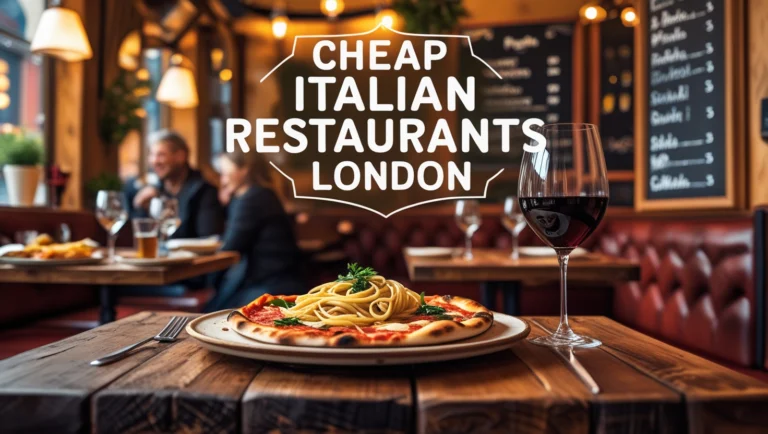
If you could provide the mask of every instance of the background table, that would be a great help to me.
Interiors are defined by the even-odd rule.
[[[408,255],[406,247],[404,254],[410,279],[414,282],[481,282],[483,289],[483,304],[490,307],[495,306],[498,292],[502,292],[503,312],[514,315],[519,314],[519,292],[522,282],[548,282],[559,281],[559,265],[556,257],[522,257],[517,260],[510,259],[510,251],[494,249],[473,249],[474,259],[468,261],[458,257],[417,257]],[[595,253],[590,253],[582,256],[575,256],[570,259],[567,272],[569,282],[609,282],[638,280],[640,276],[640,268],[638,264],[623,258],[617,258]]]
[[[552,350],[521,341],[506,351],[467,360],[417,366],[377,368],[316,368],[265,364],[206,351],[185,334],[174,344],[153,343],[118,363],[98,368],[87,365],[90,360],[159,331],[172,314],[144,312],[0,362],[0,427],[9,431],[44,432],[219,432],[223,433],[371,431],[396,433],[479,432],[638,432],[718,432],[759,433],[768,425],[768,385],[660,342],[601,317],[574,317],[572,324],[577,332],[588,333],[605,342],[601,348],[576,351],[577,357],[603,390],[593,396]],[[529,318],[532,337],[556,327],[557,318]]]
[[[100,302],[101,306],[100,319],[102,324],[115,320],[115,299],[113,292],[115,286],[138,285],[165,285],[179,282],[191,278],[226,269],[237,263],[240,256],[235,252],[218,252],[211,255],[198,256],[191,263],[166,266],[157,266],[139,267],[121,264],[106,264],[53,267],[49,266],[21,267],[9,265],[0,265],[0,282],[9,283],[79,284],[100,286]]]

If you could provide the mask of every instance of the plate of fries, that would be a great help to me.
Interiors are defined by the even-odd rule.
[[[26,245],[16,244],[0,247],[0,263],[22,266],[34,266],[47,265],[51,266],[96,264],[104,260],[104,255],[98,249],[98,243],[88,238],[76,242],[60,243],[55,243],[48,234],[42,234]]]

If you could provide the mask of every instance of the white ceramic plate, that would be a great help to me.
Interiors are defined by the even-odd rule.
[[[167,249],[174,251],[178,250],[187,251],[199,254],[212,254],[218,251],[218,249],[224,244],[217,238],[206,238],[202,239],[190,238],[185,239],[172,239],[167,242]]]
[[[413,257],[451,257],[457,249],[446,247],[408,247],[406,250],[406,254]]]
[[[175,265],[188,263],[194,260],[197,255],[191,252],[185,251],[175,251],[169,252],[168,256],[155,258],[136,258],[136,252],[123,252],[118,256],[116,256],[116,262],[133,266],[152,266]]]
[[[45,259],[27,258],[9,257],[3,256],[8,252],[24,249],[24,245],[18,245],[20,248],[15,248],[16,244],[12,246],[5,246],[0,252],[0,264],[6,264],[23,267],[37,267],[41,266],[52,267],[72,265],[91,265],[101,263],[105,257],[102,252],[98,251],[94,252],[91,257],[87,258],[67,259]]]
[[[212,351],[257,360],[295,364],[350,366],[395,365],[436,362],[460,359],[497,352],[508,348],[515,342],[525,338],[530,331],[529,324],[518,318],[494,312],[494,323],[491,328],[479,336],[455,342],[431,346],[380,348],[328,348],[289,346],[263,343],[243,337],[231,329],[226,319],[231,310],[225,310],[201,316],[188,324],[186,330],[189,335],[197,340],[203,347]]]
[[[519,252],[521,256],[534,257],[556,257],[556,253],[555,250],[549,247],[541,246],[526,246],[519,248]],[[588,254],[588,250],[578,247],[571,252],[570,257],[576,257]]]

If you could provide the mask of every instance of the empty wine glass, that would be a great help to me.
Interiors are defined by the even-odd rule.
[[[505,198],[503,212],[501,218],[502,224],[510,233],[512,237],[512,249],[511,258],[515,260],[519,259],[519,235],[526,226],[525,218],[521,211],[519,202],[517,196],[509,196]]]
[[[475,200],[458,200],[456,204],[456,209],[455,216],[457,225],[465,233],[465,249],[462,257],[466,260],[473,260],[472,245],[472,237],[479,228],[481,224],[481,217],[479,209],[479,203]]]
[[[599,340],[574,333],[568,324],[567,307],[567,266],[570,252],[596,230],[605,213],[608,202],[608,184],[603,152],[597,128],[590,124],[552,124],[534,129],[545,138],[546,144],[537,152],[524,152],[520,172],[518,191],[519,200],[524,216],[531,228],[540,239],[555,250],[560,265],[561,283],[561,302],[560,323],[553,335],[540,337],[530,340],[534,343],[547,346],[594,347],[601,345]],[[533,142],[533,146],[541,146],[539,142]]]
[[[181,224],[178,209],[179,207],[177,199],[166,196],[156,197],[151,199],[149,209],[149,213],[151,217],[158,221],[159,225],[160,241],[159,251],[163,254],[167,253],[167,241],[175,232]]]
[[[102,190],[97,192],[96,201],[96,217],[102,227],[107,231],[108,237],[108,260],[111,264],[115,262],[115,246],[117,235],[128,219],[128,213],[125,206],[126,202],[124,195],[118,191],[112,191]]]

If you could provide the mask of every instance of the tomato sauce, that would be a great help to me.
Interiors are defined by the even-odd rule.
[[[274,321],[286,317],[279,307],[271,305],[264,304],[277,297],[271,297],[268,299],[259,299],[244,308],[243,312],[252,322],[263,325],[274,326]],[[378,329],[372,326],[360,327],[361,330],[374,340],[386,340],[395,335],[404,335],[415,331],[423,327],[423,325],[409,325],[409,331],[393,331]],[[291,330],[311,331],[316,335],[322,335],[331,336],[343,333],[361,334],[355,327],[330,327],[321,329],[303,325],[290,325]],[[472,317],[472,313],[449,304],[437,303],[433,301],[430,305],[438,306],[443,308],[448,312],[456,313],[462,316],[454,316],[452,320],[460,322]],[[436,317],[428,315],[415,315],[407,320],[406,324],[424,320],[434,321]]]

